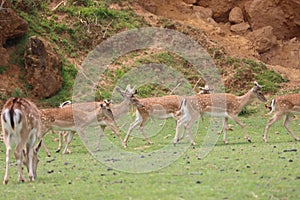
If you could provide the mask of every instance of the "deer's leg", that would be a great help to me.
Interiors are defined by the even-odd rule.
[[[186,131],[187,131],[188,124],[191,122],[191,118],[190,118],[186,115],[184,115],[178,119],[176,125],[176,131],[175,136],[173,142],[174,145],[182,139],[183,139],[185,132]],[[178,137],[179,134],[180,128],[183,124],[184,125],[184,129],[182,135],[181,135],[179,139]]]
[[[22,152],[24,145],[25,141],[23,141],[21,140],[17,145],[15,150],[14,153],[18,168],[19,180],[20,181],[25,182],[25,178],[23,173],[22,164]],[[30,152],[26,152],[27,154]]]
[[[63,154],[69,153],[70,155],[71,151],[68,147],[73,138],[73,136],[75,132],[74,131],[70,131],[66,133],[65,136],[65,146],[64,150],[62,154],[65,155]]]
[[[186,129],[188,122],[188,120],[185,121],[185,122],[183,131],[180,137],[177,141],[179,141],[183,139],[185,135]],[[177,126],[176,125],[176,127],[177,127]],[[178,129],[178,131],[179,131],[179,130]]]
[[[117,135],[120,140],[123,147],[126,148],[127,146],[126,147],[126,142],[124,141],[123,140],[121,136],[120,132],[117,126],[113,121],[111,125],[110,123],[109,125],[113,132]]]
[[[4,137],[4,141],[6,148],[6,167],[4,179],[3,184],[7,184],[8,182],[9,177],[8,174],[10,161],[11,149],[11,144],[10,137],[6,131],[4,130],[3,129]]]
[[[65,131],[59,131],[58,136],[59,134],[59,143],[58,147],[56,151],[56,153],[59,153],[62,147],[62,138],[65,133]]]
[[[298,141],[299,139],[293,132],[290,128],[289,124],[291,115],[287,114],[285,119],[284,124],[285,127],[292,136],[294,139]]]
[[[267,141],[267,136],[270,128],[272,124],[279,120],[283,115],[279,113],[276,113],[268,122],[265,129],[263,139],[266,143]]]
[[[46,153],[48,157],[51,157],[51,154],[49,150],[45,144],[43,140],[42,144],[43,148],[44,148]]]
[[[194,117],[186,124],[185,128],[188,134],[190,141],[191,145],[194,145],[192,146],[196,145],[196,144],[193,139],[191,133],[191,128],[196,120],[197,118],[198,117]]]
[[[104,135],[104,130],[106,126],[104,125],[100,125],[100,129],[99,132],[100,130],[99,134],[99,138],[97,143],[95,147],[95,151],[99,151],[100,150],[99,145],[100,147],[100,142],[102,138]]]
[[[246,129],[244,124],[239,120],[237,116],[233,115],[229,116],[242,128],[245,134],[245,139],[249,142],[251,142],[251,139]]]
[[[142,133],[144,137],[148,144],[153,144],[153,143],[147,136],[144,130],[145,123],[148,121],[149,117],[150,116],[144,116],[142,121],[140,125],[140,130]]]
[[[228,119],[226,116],[223,120],[223,129],[222,127],[223,131],[224,136],[223,134],[223,140],[225,144],[228,144],[228,142],[226,138],[227,130],[228,123]]]
[[[142,116],[138,113],[140,112],[136,111],[136,118],[134,122],[130,124],[130,126],[125,137],[124,142],[126,148],[127,146],[127,142],[130,135],[133,129],[137,126],[142,122]]]
[[[175,138],[174,136],[173,144],[176,145],[179,140],[178,136],[179,134],[180,127],[181,127],[185,120],[182,116],[178,121],[177,119],[176,127]],[[185,136],[184,135],[184,131],[182,135],[181,137]]]
[[[28,173],[29,179],[30,181],[34,181],[33,168],[33,145],[31,143],[27,143],[26,146],[26,152],[27,156],[25,157],[28,157]]]

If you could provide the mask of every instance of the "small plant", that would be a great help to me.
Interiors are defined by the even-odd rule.
[[[25,97],[25,95],[21,92],[20,88],[15,88],[12,93],[11,96],[16,97]]]
[[[4,66],[0,66],[0,74],[1,74],[8,69]]]

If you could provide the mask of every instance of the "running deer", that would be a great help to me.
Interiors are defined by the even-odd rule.
[[[222,130],[224,134],[223,139],[224,143],[227,144],[226,133],[228,118],[233,119],[243,130],[245,134],[247,141],[251,142],[250,138],[244,124],[238,119],[238,115],[244,107],[251,103],[256,97],[261,101],[265,102],[267,101],[261,91],[262,87],[256,82],[254,82],[254,87],[250,89],[247,93],[242,96],[237,96],[230,94],[226,93],[206,94],[197,94],[193,96],[186,97],[181,104],[180,111],[176,115],[180,114],[176,128],[176,132],[174,140],[174,146],[183,136],[179,139],[178,137],[180,125],[184,125],[185,130],[188,132],[191,144],[196,145],[190,133],[190,129],[196,119],[204,114],[210,113],[212,116],[219,117],[223,117],[223,125]]]
[[[273,116],[268,122],[266,126],[263,138],[264,141],[267,142],[267,136],[271,125],[280,119],[284,116],[285,116],[284,125],[285,127],[294,139],[298,141],[299,139],[293,132],[290,128],[289,123],[291,118],[292,112],[300,112],[300,93],[296,94],[290,94],[279,96],[272,100],[271,103],[270,107],[271,111],[266,115],[270,115],[273,112],[275,112]]]
[[[148,144],[152,144],[152,143],[144,131],[144,127],[146,122],[148,121],[150,117],[154,117],[158,119],[166,119],[171,117],[175,118],[175,112],[179,110],[181,101],[182,101],[182,97],[177,95],[171,95],[160,97],[145,98],[139,99],[134,95],[133,94],[131,98],[131,102],[136,108],[136,114],[135,112],[136,117],[135,122],[131,123],[124,140],[125,145],[127,146],[127,142],[131,133],[133,129],[139,125],[140,130],[145,138]]]
[[[114,119],[117,119],[124,115],[128,113],[130,104],[130,100],[131,96],[135,93],[135,87],[131,88],[128,84],[126,88],[127,89],[123,90],[119,87],[116,87],[116,91],[120,93],[123,98],[122,102],[118,104],[111,104],[111,102],[106,100],[104,102],[108,105],[110,105],[110,108],[112,112]],[[63,154],[70,153],[72,153],[71,152],[68,147],[72,139],[75,132],[76,131],[61,131],[59,134],[59,146],[56,152],[60,152],[62,145],[62,137],[66,138],[65,139],[65,148],[63,152]],[[93,110],[94,108],[93,106],[97,104],[97,102],[87,102],[85,103],[76,103],[75,107],[80,109],[84,109],[89,112]],[[66,101],[62,103],[61,102],[60,108],[65,107],[71,107],[71,101]],[[99,149],[100,141],[103,135],[102,132],[99,136],[98,144],[96,145],[96,149]],[[102,129],[101,131],[105,129],[106,125],[102,123],[101,127]]]
[[[35,148],[34,146],[36,141],[39,137],[41,125],[39,112],[35,104],[28,100],[23,98],[10,98],[5,104],[2,110],[1,117],[2,130],[4,135],[4,141],[6,148],[6,167],[4,179],[3,183],[7,185],[9,178],[8,172],[9,168],[12,142],[16,142],[16,147],[14,153],[17,162],[19,177],[19,181],[25,182],[25,177],[23,173],[22,164],[22,160],[28,171],[29,180],[34,181],[36,177],[37,167],[39,161],[37,155],[41,145],[41,140]]]
[[[95,115],[100,125],[100,135],[103,134],[103,127],[109,126],[113,131],[119,138],[123,145],[123,140],[115,123],[113,115],[111,110],[107,102],[101,103],[95,102],[86,103],[82,103],[78,106],[67,106],[60,108],[40,109],[42,125],[42,137],[50,130],[74,131],[79,130],[82,135],[84,140],[86,139],[85,129],[90,125],[95,124]],[[74,116],[75,114],[77,119],[76,119],[79,123],[75,125]],[[85,111],[78,108],[83,107]],[[93,110],[89,112],[88,110]],[[98,149],[98,147],[95,148]]]

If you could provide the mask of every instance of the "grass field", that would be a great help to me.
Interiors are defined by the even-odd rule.
[[[42,148],[39,154],[40,162],[38,170],[38,176],[35,182],[21,183],[17,181],[17,169],[15,160],[13,157],[10,169],[10,180],[8,184],[0,187],[3,199],[296,199],[300,199],[300,153],[300,142],[295,142],[282,125],[282,120],[271,127],[268,144],[262,141],[262,135],[267,119],[262,113],[240,118],[246,124],[253,143],[246,142],[240,127],[229,120],[229,124],[233,124],[233,131],[228,131],[228,140],[230,144],[224,146],[221,135],[214,148],[206,157],[199,159],[200,147],[209,125],[207,118],[200,122],[198,133],[195,139],[198,144],[194,147],[190,147],[175,161],[168,166],[161,169],[147,173],[130,173],[116,170],[98,161],[89,153],[78,136],[76,135],[70,146],[72,153],[64,156],[55,152],[57,145],[55,140],[58,136],[54,134],[46,135],[45,140],[51,150],[52,157],[48,158]],[[154,144],[149,147],[142,139],[131,137],[126,152],[147,153],[172,143],[175,129],[173,120],[168,120],[160,133],[150,137]],[[5,148],[2,143],[0,165],[3,179],[5,166]],[[110,130],[106,130],[106,136],[121,148],[121,145],[117,138],[113,137]],[[291,122],[291,127],[299,137],[299,120]],[[179,147],[189,140],[185,140],[176,147]],[[280,134],[273,134],[276,130]],[[148,159],[142,157],[139,159]]]

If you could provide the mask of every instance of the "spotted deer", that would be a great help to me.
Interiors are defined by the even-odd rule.
[[[158,119],[166,119],[171,117],[175,118],[175,112],[179,110],[181,101],[182,101],[182,97],[178,95],[171,95],[160,97],[143,98],[139,99],[134,95],[132,95],[131,100],[132,104],[136,107],[136,111],[135,114],[136,118],[134,122],[130,124],[130,126],[125,137],[124,142],[126,146],[130,135],[132,131],[135,127],[139,126],[140,130],[142,133],[148,144],[152,144],[152,143],[144,131],[144,127],[146,123],[149,119],[150,117],[154,117]]]
[[[60,108],[40,109],[42,125],[42,136],[44,136],[47,132],[51,130],[74,131],[78,130],[82,135],[84,140],[86,140],[86,135],[85,130],[89,125],[93,125],[97,120],[100,125],[100,134],[103,134],[103,127],[109,126],[113,131],[119,138],[123,145],[123,140],[119,132],[118,128],[115,124],[114,118],[111,110],[106,102],[102,103],[96,102],[92,102],[90,103],[84,103],[78,106],[67,106]],[[78,124],[75,123],[74,118],[75,114],[77,119]],[[85,111],[78,109],[82,106]],[[85,110],[93,110],[89,112]]]
[[[9,177],[8,173],[9,169],[12,141],[16,143],[16,147],[14,151],[14,154],[17,162],[19,178],[19,181],[25,182],[25,177],[23,173],[22,164],[22,160],[28,171],[29,180],[34,181],[37,175],[37,166],[39,161],[37,155],[41,145],[41,140],[35,148],[34,146],[36,142],[40,135],[41,125],[39,112],[37,108],[34,103],[27,99],[23,98],[10,98],[5,104],[2,110],[1,117],[1,121],[4,138],[4,143],[6,147],[6,167],[4,179],[3,183],[6,184],[8,183]]]
[[[116,91],[120,93],[123,98],[122,102],[118,104],[111,104],[111,102],[106,100],[104,101],[110,108],[112,112],[114,119],[117,119],[124,115],[128,113],[130,104],[130,98],[135,92],[135,87],[131,88],[128,84],[126,88],[127,89],[123,90],[119,87],[116,87]],[[66,138],[65,139],[65,148],[63,152],[63,154],[69,153],[71,152],[69,148],[68,147],[72,139],[75,132],[76,131],[60,131],[59,136],[59,146],[56,152],[60,152],[62,145],[62,137]],[[93,110],[95,105],[100,103],[102,102],[87,102],[83,103],[77,103],[74,108],[84,109],[89,112]],[[60,108],[65,107],[72,107],[71,101],[66,101],[62,103],[61,102]],[[103,134],[99,134],[99,138],[98,143],[96,149],[99,149],[100,141]],[[103,132],[106,126],[105,123],[100,126]]]
[[[271,103],[270,107],[271,111],[266,115],[269,115],[273,113],[271,112],[275,112],[273,116],[268,122],[265,129],[263,139],[266,143],[267,141],[267,136],[271,125],[280,119],[285,116],[284,125],[285,127],[294,139],[298,141],[299,139],[293,132],[290,128],[289,123],[293,112],[300,112],[300,93],[296,94],[290,94],[279,96],[272,100]]]
[[[223,139],[224,143],[227,144],[226,133],[228,118],[230,118],[236,122],[243,130],[247,141],[251,142],[250,138],[244,124],[238,119],[238,115],[241,111],[243,107],[247,106],[249,104],[257,98],[263,102],[267,101],[261,91],[262,87],[256,82],[254,82],[254,86],[248,92],[242,96],[237,96],[227,93],[205,94],[197,94],[193,96],[189,96],[184,99],[181,104],[180,112],[180,116],[176,128],[176,132],[173,143],[175,144],[182,138],[178,138],[179,130],[180,126],[184,125],[184,127],[189,136],[191,144],[196,145],[191,135],[190,130],[191,127],[197,118],[205,114],[211,114],[211,116],[219,117],[223,118],[223,125],[222,130],[224,134]]]

